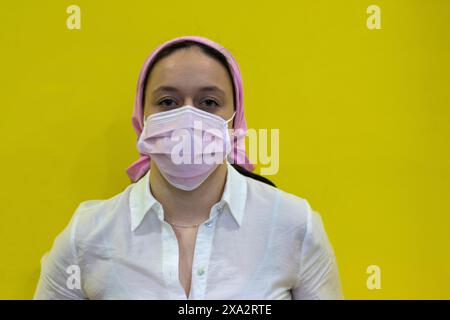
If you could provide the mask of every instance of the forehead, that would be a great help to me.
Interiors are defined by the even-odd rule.
[[[168,85],[183,88],[192,88],[206,86],[217,86],[226,91],[232,88],[231,80],[225,67],[216,59],[203,52],[201,48],[194,46],[192,47],[179,49],[173,52],[168,56],[163,58],[155,64],[149,76],[148,83],[148,88],[154,88],[161,85]]]

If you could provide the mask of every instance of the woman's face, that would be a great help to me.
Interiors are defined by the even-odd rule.
[[[231,80],[226,69],[220,62],[204,53],[199,47],[195,46],[176,50],[156,63],[149,76],[145,92],[144,118],[151,114],[166,111],[186,105],[190,105],[219,116],[225,119],[231,118],[234,111],[233,98],[233,89]],[[231,128],[232,121],[228,124]]]

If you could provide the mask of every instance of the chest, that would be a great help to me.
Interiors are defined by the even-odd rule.
[[[95,243],[86,247],[82,246],[78,249],[85,292],[91,299],[142,299],[183,299],[187,297],[194,299],[275,299],[288,298],[288,290],[296,281],[298,273],[299,247],[294,240],[286,241],[285,237],[278,238],[277,233],[271,233],[260,226],[257,233],[235,228],[234,224],[218,220],[210,225],[202,225],[198,228],[173,228],[168,224],[163,224],[161,229],[155,221],[156,227],[148,232],[144,228],[130,242],[118,240],[117,235],[109,242],[110,246],[106,248]]]
[[[178,244],[179,260],[178,264],[179,270],[179,278],[180,282],[184,289],[187,297],[189,296],[191,284],[191,278],[193,261],[195,249],[196,240],[197,236],[197,228],[179,228],[173,227],[177,240]]]

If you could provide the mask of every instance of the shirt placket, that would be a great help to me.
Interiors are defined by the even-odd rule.
[[[186,296],[179,280],[179,251],[177,239],[175,233],[172,228],[163,218],[163,208],[159,205],[157,209],[158,216],[161,222],[162,248],[162,269],[165,282],[169,292],[170,299],[185,300]]]
[[[216,227],[217,215],[223,210],[224,204],[220,203],[213,206],[211,214],[209,219],[199,226],[196,241],[192,269],[191,286],[189,298],[191,300],[201,300],[205,299],[208,274],[208,270],[212,247],[215,225]]]

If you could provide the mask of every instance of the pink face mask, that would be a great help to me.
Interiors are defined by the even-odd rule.
[[[162,175],[172,185],[177,188],[188,191],[193,190],[200,186],[219,164],[223,163],[231,151],[231,142],[228,130],[228,123],[233,119],[234,115],[228,120],[189,105],[179,108],[150,115],[144,122],[144,127],[137,143],[138,150],[143,154],[149,155],[155,162]]]

